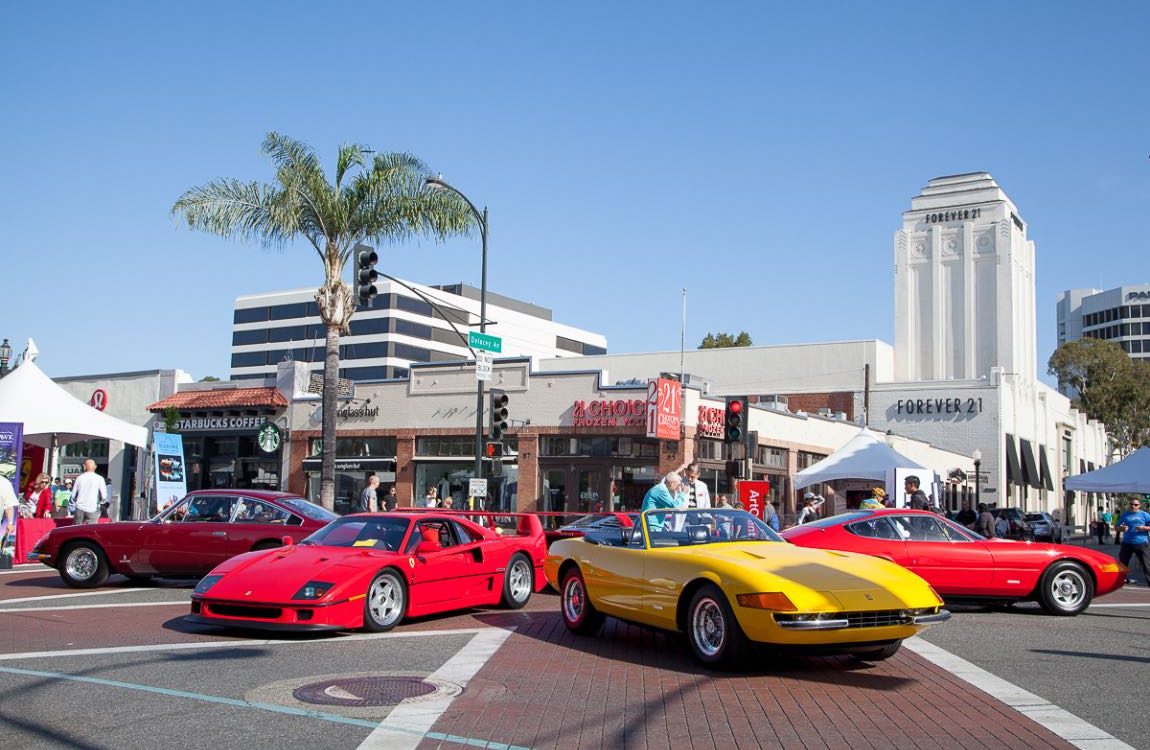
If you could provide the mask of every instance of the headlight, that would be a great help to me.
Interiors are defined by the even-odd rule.
[[[203,578],[196,586],[193,593],[198,594],[204,594],[215,585],[218,581],[222,579],[223,575],[215,574],[217,575],[209,575]]]
[[[736,596],[737,603],[743,607],[780,611],[793,611],[797,608],[784,593],[780,592],[741,594]]]
[[[334,583],[316,581],[312,581],[305,584],[292,598],[294,600],[316,600],[322,598],[334,587]]]

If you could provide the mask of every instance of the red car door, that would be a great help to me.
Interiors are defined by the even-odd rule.
[[[994,570],[994,561],[985,545],[960,530],[957,526],[936,515],[917,514],[888,517],[906,538],[907,561],[903,564],[931,584],[941,594],[975,596],[988,594]]]
[[[148,525],[137,556],[139,572],[174,575],[204,575],[227,558],[228,531],[231,514],[236,498],[216,495],[197,496],[193,495],[186,498],[167,512],[161,522]]]
[[[449,601],[467,601],[467,581],[475,572],[476,566],[474,550],[476,545],[458,543],[451,523],[446,519],[422,519],[412,533],[408,552],[413,555],[416,562],[412,570],[412,601],[420,606],[437,606]]]

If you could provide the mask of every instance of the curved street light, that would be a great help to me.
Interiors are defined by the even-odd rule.
[[[448,191],[460,197],[468,206],[475,217],[480,227],[482,248],[481,292],[480,297],[480,332],[484,333],[486,329],[487,259],[488,213],[486,206],[481,213],[467,196],[456,188],[443,180],[441,176],[426,177],[425,184],[430,188]],[[477,388],[474,475],[477,479],[483,477],[482,457],[483,453],[484,380],[477,380]]]

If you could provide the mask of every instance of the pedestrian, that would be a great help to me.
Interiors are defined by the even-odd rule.
[[[804,494],[803,505],[797,518],[796,525],[801,525],[818,519],[818,515],[817,508],[821,506],[825,501],[824,497],[808,491]]]
[[[777,511],[771,501],[764,501],[762,514],[762,520],[775,531],[780,531],[780,523]]]
[[[716,497],[716,508],[725,509],[732,509],[735,507],[730,502],[728,496],[725,494],[718,494]]]
[[[431,485],[427,490],[423,503],[423,507],[433,508],[438,506],[439,502],[437,487]]]
[[[968,528],[974,529],[976,521],[978,520],[979,514],[972,510],[969,501],[965,500],[961,503],[961,508],[954,520],[961,525]]]
[[[973,527],[975,532],[987,538],[993,538],[997,537],[995,520],[985,503],[978,503],[978,510],[979,512]]]
[[[881,509],[886,507],[885,501],[886,497],[886,492],[884,488],[875,486],[872,490],[872,496],[863,500],[860,504],[860,509]]]
[[[65,480],[55,494],[56,514],[61,514],[72,515],[74,511],[74,507],[72,503],[72,481],[70,478]]]
[[[375,512],[379,509],[377,494],[377,489],[380,483],[379,477],[373,473],[369,476],[366,487],[362,492],[359,502],[359,512]]]
[[[681,490],[686,498],[688,508],[711,508],[709,489],[704,481],[699,479],[699,467],[697,463],[693,462],[686,465],[682,473],[682,481]]]
[[[996,536],[1000,538],[1007,538],[1010,534],[1010,523],[1005,510],[998,510],[997,519],[994,525],[994,531]]]
[[[91,459],[86,459],[83,465],[84,471],[75,481],[72,492],[72,500],[75,506],[75,515],[74,524],[78,525],[90,523],[98,523],[101,505],[106,497],[106,485],[104,481],[96,472],[96,463]]]
[[[0,473],[0,555],[10,534],[15,527],[17,509],[20,503],[16,492],[10,480]]]
[[[931,502],[927,496],[920,488],[921,483],[920,478],[914,475],[910,475],[905,478],[904,483],[905,492],[910,495],[909,508],[917,510],[930,510],[931,506]]]
[[[104,515],[111,520],[117,520],[116,516],[118,515],[116,506],[114,504],[114,490],[111,478],[107,478],[105,488],[106,494],[101,506]]]
[[[45,473],[41,473],[27,493],[27,504],[30,508],[31,512],[28,517],[37,518],[50,518],[54,509],[54,499],[51,489],[51,477]]]
[[[1132,500],[1129,509],[1118,519],[1117,528],[1122,532],[1121,545],[1119,551],[1119,562],[1129,568],[1132,556],[1137,558],[1142,570],[1144,584],[1150,585],[1150,570],[1147,563],[1147,553],[1150,544],[1150,514],[1141,508],[1141,500]],[[1125,583],[1134,583],[1133,579],[1128,576]]]
[[[449,495],[442,499],[441,507],[445,510],[452,510],[454,507],[454,500],[453,496]]]
[[[396,510],[398,505],[398,498],[397,489],[393,484],[388,490],[384,498],[384,510],[391,512]]]
[[[1105,544],[1110,532],[1110,525],[1112,518],[1110,514],[1105,511],[1104,507],[1099,505],[1095,523],[1095,529],[1099,546]]]
[[[682,484],[682,478],[678,472],[672,472],[665,475],[661,481],[650,488],[645,495],[641,507],[641,512],[652,510],[674,509],[679,508],[684,500],[680,495],[680,491]],[[647,520],[648,530],[653,531],[663,531],[664,519],[661,514],[651,514]]]

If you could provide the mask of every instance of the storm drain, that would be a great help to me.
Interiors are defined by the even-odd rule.
[[[300,686],[293,691],[293,697],[300,701],[319,705],[349,707],[394,706],[406,701],[424,699],[441,692],[441,687],[417,677],[370,676],[363,677],[331,679]]]

